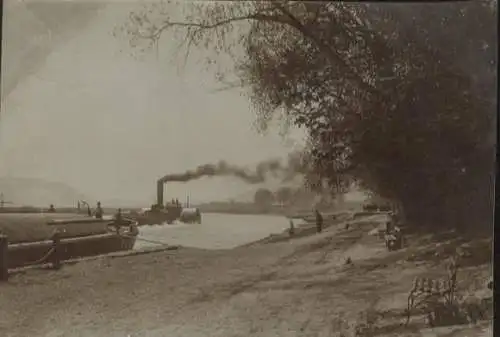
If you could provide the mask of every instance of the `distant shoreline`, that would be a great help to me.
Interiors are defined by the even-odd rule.
[[[310,217],[313,211],[302,209],[303,210],[289,208],[278,206],[270,206],[265,209],[261,209],[253,204],[239,204],[237,205],[195,205],[191,206],[199,208],[202,214],[216,214],[239,215],[254,215],[281,216],[289,218],[297,218]],[[0,208],[0,214],[19,213],[44,213],[48,212],[48,207],[39,207],[29,206],[11,207],[13,206]],[[87,208],[83,207],[79,210],[75,207],[56,207],[56,212],[69,214],[76,213],[86,214]],[[118,211],[118,207],[104,207],[103,210],[105,215],[113,215]],[[141,208],[123,207],[121,209],[124,213],[132,211],[139,211]],[[339,210],[332,209],[329,211],[321,212],[326,214],[339,212]]]
[[[200,211],[205,214],[216,214],[214,213],[220,214],[241,215],[269,215],[286,216],[288,212],[284,211],[279,211],[275,210],[269,211],[262,211],[254,210],[256,211],[248,210],[205,210],[202,208],[200,208]]]
[[[278,205],[260,206],[253,203],[210,203],[208,204],[204,204],[193,206],[199,208],[202,213],[214,213],[238,215],[271,215],[288,217],[292,215],[307,213],[311,213],[311,210],[302,209],[298,209],[290,207]]]

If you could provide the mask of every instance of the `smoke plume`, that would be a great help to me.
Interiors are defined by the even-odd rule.
[[[232,165],[222,160],[217,164],[207,164],[198,166],[196,169],[187,171],[183,173],[171,174],[162,177],[158,182],[186,182],[204,177],[225,176],[232,176],[238,178],[247,183],[252,184],[256,184],[265,182],[269,176],[280,179],[284,183],[292,180],[297,176],[305,174],[306,170],[306,166],[302,160],[300,155],[294,153],[289,155],[288,160],[284,165],[279,159],[267,160],[257,164],[253,170],[238,166]]]

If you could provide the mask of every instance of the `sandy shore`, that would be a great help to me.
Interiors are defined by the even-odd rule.
[[[65,266],[59,271],[34,269],[13,275],[8,283],[0,285],[0,336],[12,337],[95,336],[152,336],[186,337],[209,336],[213,337],[282,336],[340,336],[339,331],[349,329],[347,322],[359,321],[358,313],[377,312],[382,327],[380,336],[472,336],[491,335],[490,321],[482,322],[473,327],[459,326],[428,330],[421,319],[415,319],[407,329],[400,326],[404,320],[401,315],[411,283],[415,275],[444,272],[441,264],[435,262],[407,260],[424,249],[425,245],[410,247],[398,252],[388,253],[379,239],[365,234],[375,225],[372,220],[358,223],[346,231],[343,225],[326,229],[323,233],[272,243],[263,243],[229,250],[213,251],[183,248],[171,251],[116,258],[106,257]],[[490,271],[489,263],[467,268],[467,287],[480,289]],[[344,265],[347,256],[351,257],[353,265]],[[437,245],[431,242],[427,247]]]

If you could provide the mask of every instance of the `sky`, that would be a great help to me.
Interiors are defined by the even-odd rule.
[[[293,131],[288,140],[279,136],[276,129],[265,136],[259,135],[252,127],[253,116],[247,100],[236,91],[212,92],[216,85],[211,73],[203,71],[194,63],[183,72],[177,71],[176,65],[168,61],[173,50],[171,41],[163,39],[159,56],[135,60],[128,52],[120,53],[124,43],[112,36],[112,29],[127,18],[130,5],[114,2],[97,10],[90,24],[50,50],[43,64],[22,79],[8,95],[2,98],[2,113],[0,127],[0,177],[26,177],[66,183],[92,198],[147,205],[155,201],[156,180],[166,174],[193,168],[198,165],[225,160],[236,165],[251,165],[265,159],[284,156],[292,150],[291,143],[300,146],[303,133]],[[215,178],[186,183],[172,183],[167,186],[166,197],[177,197],[182,200],[189,194],[193,202],[227,199],[256,189],[230,178]],[[10,47],[8,41],[15,38],[6,34],[4,48]]]

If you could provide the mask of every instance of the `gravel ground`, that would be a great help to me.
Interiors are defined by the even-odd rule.
[[[230,250],[212,251],[183,248],[178,250],[115,258],[106,257],[65,266],[59,271],[34,269],[13,275],[8,283],[0,285],[0,336],[10,337],[103,336],[191,337],[204,336],[218,337],[277,336],[339,336],[338,331],[350,329],[347,323],[359,321],[359,314],[369,309],[385,313],[382,325],[388,329],[384,336],[480,336],[491,332],[490,322],[483,322],[473,327],[462,326],[437,329],[426,329],[422,321],[417,319],[405,331],[400,325],[403,320],[401,313],[413,277],[429,269],[422,265],[406,262],[392,253],[388,253],[377,239],[367,235],[366,223],[362,226],[353,226],[347,231],[343,230],[343,225],[329,228],[322,233],[291,240],[242,247]],[[473,270],[480,278],[489,273],[489,266],[481,266]],[[353,265],[344,265],[347,255],[353,260]]]

